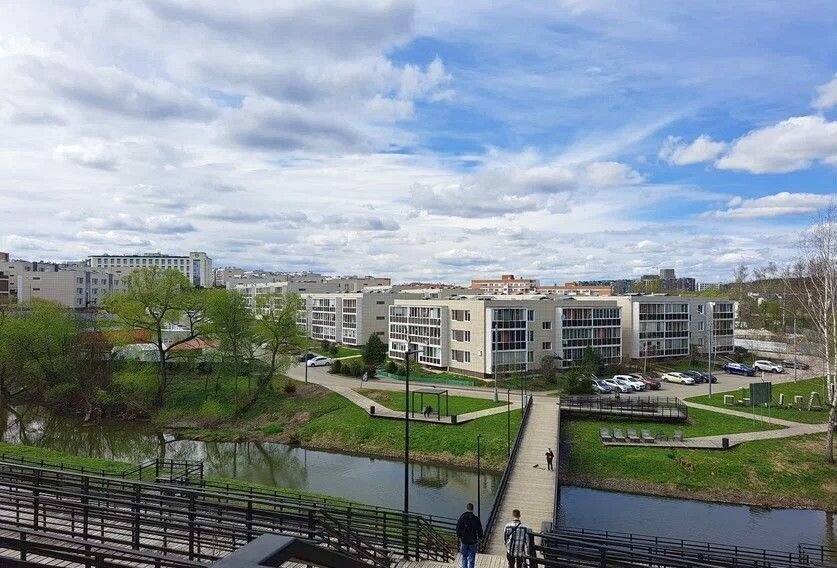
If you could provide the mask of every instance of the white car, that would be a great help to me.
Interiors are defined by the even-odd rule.
[[[756,360],[753,364],[753,369],[764,371],[776,373],[783,373],[785,368],[781,365],[768,360]]]
[[[606,384],[612,388],[615,392],[625,393],[632,392],[633,388],[624,381],[615,379],[604,379],[602,382]]]
[[[695,384],[695,379],[683,373],[677,372],[670,372],[662,375],[661,380],[668,382],[690,385]]]
[[[638,391],[644,391],[646,387],[646,384],[632,376],[628,375],[616,375],[612,378],[615,380],[620,380],[626,382],[633,390]]]
[[[331,360],[329,358],[322,356],[317,356],[312,358],[307,361],[307,366],[310,367],[327,366],[331,364]]]

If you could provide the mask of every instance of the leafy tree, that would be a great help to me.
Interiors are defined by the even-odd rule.
[[[592,347],[588,346],[583,350],[579,370],[580,372],[586,375],[592,375],[590,374],[598,375],[602,369],[601,357]]]
[[[383,343],[378,335],[374,333],[370,335],[362,349],[362,359],[369,367],[376,367],[383,364],[386,360],[387,354],[387,346]]]
[[[269,294],[258,297],[255,309],[255,333],[256,343],[260,345],[268,364],[267,369],[258,377],[256,387],[247,401],[238,409],[237,414],[241,415],[252,407],[269,387],[273,378],[277,372],[286,370],[291,364],[293,359],[288,353],[289,347],[304,345],[305,338],[297,324],[297,318],[304,305],[302,300],[297,294]]]
[[[544,380],[552,383],[555,379],[556,370],[555,367],[555,356],[551,355],[545,355],[541,360],[540,372]]]
[[[186,277],[180,272],[173,269],[163,270],[158,267],[151,267],[136,270],[126,277],[127,290],[108,297],[105,302],[106,309],[120,319],[125,325],[150,332],[151,342],[156,346],[159,359],[159,379],[155,400],[158,405],[163,403],[168,388],[170,379],[167,367],[172,351],[176,347],[200,337],[205,333],[203,297],[193,287]],[[164,332],[170,324],[180,324],[186,328],[185,335],[178,339],[167,341],[164,337]]]
[[[230,364],[235,378],[237,391],[238,378],[244,366],[245,360],[249,361],[255,337],[255,319],[252,313],[248,308],[245,297],[234,290],[218,289],[205,292],[205,311],[208,322],[208,333],[219,340],[219,350],[223,361]]]

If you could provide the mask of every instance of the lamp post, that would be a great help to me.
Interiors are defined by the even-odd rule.
[[[305,372],[304,370],[305,382],[307,385],[308,381],[308,366],[307,349],[304,355],[304,363]]]
[[[478,434],[476,439],[477,451],[477,514],[478,518],[482,519],[481,514],[481,480],[480,457],[480,440],[483,434]]]
[[[410,350],[408,345],[408,349],[405,353],[405,411],[404,416],[405,426],[404,449],[404,513],[409,514],[409,458],[410,408],[410,391],[409,387],[410,369],[410,356],[414,354],[418,354],[422,351],[418,349]]]
[[[713,302],[708,302],[706,315],[708,338],[708,374],[709,396],[711,399],[712,393],[712,349],[713,351],[712,340],[714,331],[713,326],[714,322],[713,315],[715,303]]]
[[[510,457],[510,440],[511,436],[510,419],[510,385],[507,388],[507,457]]]

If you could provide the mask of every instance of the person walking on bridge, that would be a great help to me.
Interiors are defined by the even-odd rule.
[[[461,564],[461,568],[474,568],[478,546],[483,537],[483,528],[480,519],[473,512],[474,506],[471,502],[466,505],[466,510],[459,518],[457,523],[456,532],[458,538],[460,542]]]
[[[545,455],[546,456],[547,466],[548,471],[553,471],[553,464],[554,454],[551,449],[552,448],[548,448],[548,450]]]
[[[520,512],[517,508],[512,511],[513,520],[505,525],[503,537],[506,548],[508,564],[509,568],[524,568],[524,563],[527,556],[529,528],[522,524],[520,518]]]

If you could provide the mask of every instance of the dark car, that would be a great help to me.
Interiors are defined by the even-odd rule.
[[[298,359],[299,362],[307,362],[307,361],[312,359],[317,356],[316,354],[309,352],[307,353],[299,356]]]
[[[748,353],[748,349],[742,346],[735,345],[733,349],[733,352],[737,354],[744,354]]]
[[[755,376],[755,369],[749,366],[739,363],[730,362],[725,365],[724,369],[727,373],[751,376]]]
[[[718,378],[714,375],[707,372],[701,372],[701,374],[706,382],[710,381],[710,379],[712,383],[716,383],[718,382]]]
[[[789,360],[783,360],[782,365],[786,368],[794,368],[804,370],[809,370],[811,366],[799,360],[795,361],[791,359]]]
[[[645,384],[647,389],[652,390],[660,390],[661,386],[661,382],[657,379],[654,378],[649,375],[641,373],[634,373],[630,374],[637,379]]]
[[[683,373],[688,376],[693,378],[696,384],[702,383],[706,382],[706,378],[703,373],[695,370],[690,370]]]

